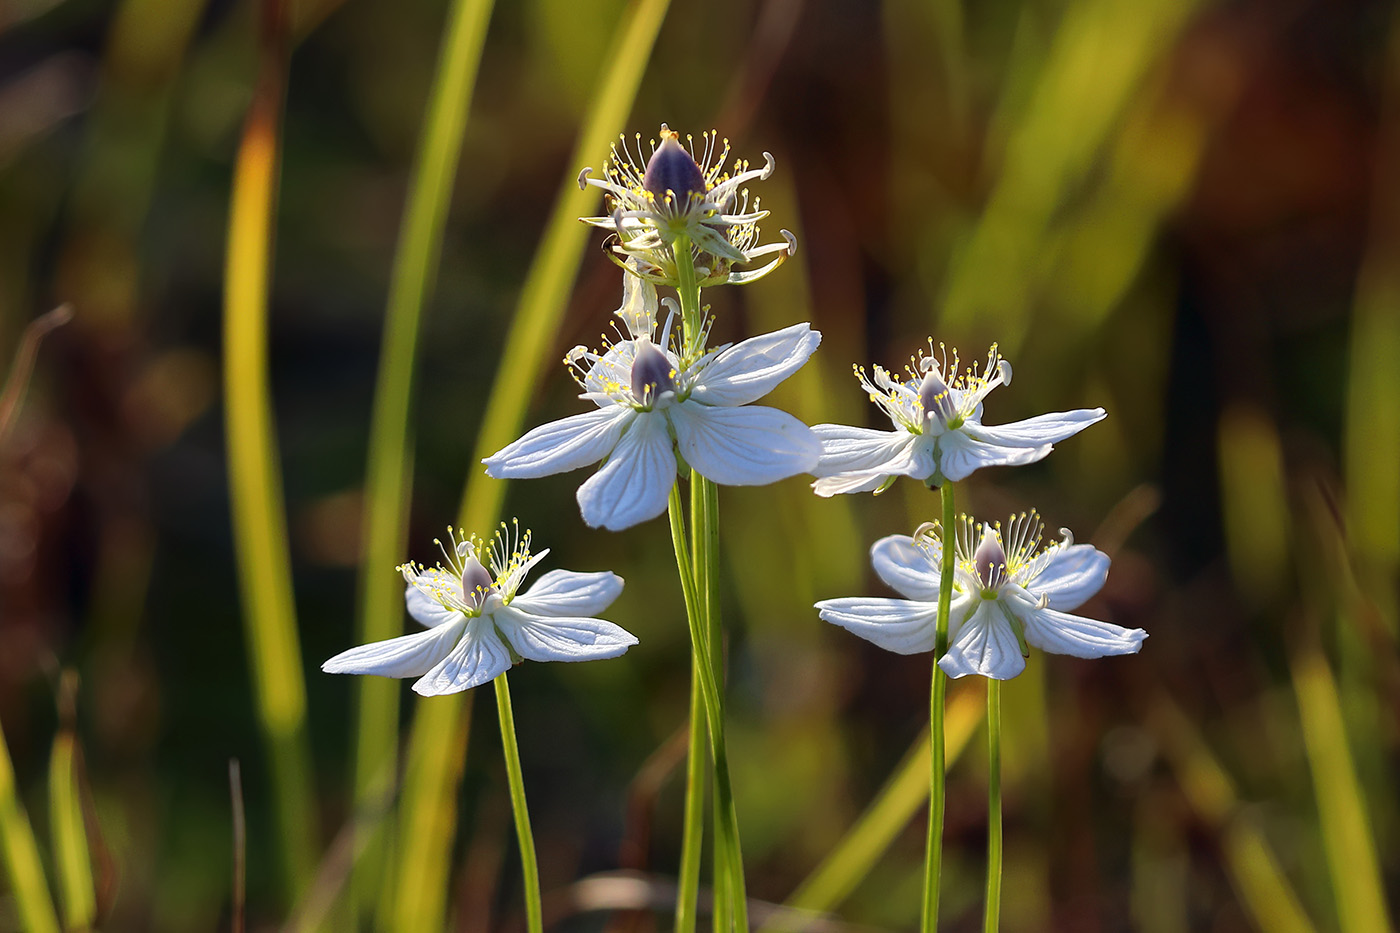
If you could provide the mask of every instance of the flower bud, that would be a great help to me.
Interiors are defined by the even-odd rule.
[[[926,374],[920,385],[919,396],[923,408],[925,420],[934,419],[945,425],[952,419],[956,412],[948,385],[943,380],[938,366],[930,361]]]
[[[974,561],[977,578],[985,592],[993,592],[999,589],[1006,580],[1006,555],[1000,540],[990,526],[984,526],[983,538],[974,555]]]
[[[675,392],[675,386],[673,374],[674,368],[669,358],[648,339],[643,337],[636,340],[636,351],[631,370],[631,384],[633,397],[642,404],[650,404],[666,392]]]
[[[484,603],[488,596],[497,592],[492,575],[483,565],[474,553],[470,553],[463,559],[462,570],[462,581],[463,597],[466,604],[474,609],[479,609]]]
[[[685,208],[692,194],[704,195],[707,189],[703,173],[693,157],[678,141],[677,135],[662,125],[662,141],[648,161],[643,178],[643,187],[653,195],[658,203],[664,203],[669,190],[679,208]]]

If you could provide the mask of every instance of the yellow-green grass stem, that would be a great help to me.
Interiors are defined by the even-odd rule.
[[[955,538],[955,495],[953,482],[945,481],[940,488],[941,518],[940,585],[936,621],[935,644],[931,678],[930,707],[929,815],[926,839],[925,872],[921,924],[921,929],[926,933],[937,929],[941,886],[942,842],[946,801],[946,754],[944,724],[947,676],[937,664],[948,649],[949,617],[954,576]]]
[[[401,633],[403,620],[402,581],[392,569],[402,559],[407,545],[407,508],[410,498],[412,463],[409,429],[418,338],[424,306],[432,294],[469,108],[493,2],[489,0],[453,0],[410,184],[392,270],[370,426],[366,483],[366,532],[360,572],[358,644],[383,640]],[[385,807],[396,776],[400,685],[394,679],[356,678],[357,704],[355,779],[355,807],[362,812]],[[359,909],[367,910],[379,893],[373,879],[381,876],[384,855],[379,845],[372,845],[357,864],[354,888]]]
[[[60,729],[55,737],[50,758],[49,787],[50,831],[63,915],[66,929],[79,931],[90,930],[96,921],[96,896],[78,773],[78,745],[74,727],[77,683],[77,674],[66,670],[61,679],[59,702]]]
[[[412,931],[443,928],[458,783],[462,769],[470,694],[418,704],[404,774],[399,836],[414,843],[398,847],[397,866],[392,875],[398,879],[392,930]],[[532,393],[520,387],[538,385],[543,367],[550,360],[571,285],[579,266],[589,230],[576,219],[587,212],[597,192],[578,190],[575,171],[569,171],[524,284],[500,358],[511,362],[498,370],[483,408],[485,415],[475,446],[473,463],[501,448],[520,435]],[[607,62],[569,164],[573,167],[600,158],[628,116],[668,6],[667,0],[639,0],[624,13],[603,60]],[[459,524],[466,529],[488,529],[498,520],[507,483],[482,478],[474,469],[464,489]],[[432,836],[417,835],[407,827],[430,827]]]
[[[275,208],[280,167],[280,133],[285,73],[285,34],[273,23],[265,39],[259,76],[235,161],[225,264],[223,356],[225,417],[234,546],[259,721],[268,750],[279,843],[288,894],[295,899],[313,876],[316,857],[315,807],[306,720],[306,689],[294,609],[290,560],[269,383],[267,312]]]
[[[521,859],[525,896],[528,933],[542,933],[543,925],[539,874],[534,840],[529,817],[507,676],[504,672],[494,680],[502,744],[513,814]]]
[[[675,933],[695,933],[697,921],[697,906],[704,831],[705,790],[707,770],[706,743],[707,739],[698,667],[700,660],[693,656],[682,838],[679,866],[675,924]]]
[[[60,927],[51,894],[48,887],[37,845],[27,813],[19,797],[12,762],[2,728],[0,726],[0,845],[9,885],[23,929],[32,933],[58,933]]]
[[[729,869],[727,886],[723,877],[716,877],[716,917],[728,913],[734,928],[743,931],[748,929],[737,821],[729,775],[723,718],[711,659],[706,652],[705,620],[701,613],[691,557],[686,540],[683,507],[678,487],[673,485],[668,504],[671,531],[696,663],[692,667],[699,673],[706,720],[710,734],[715,790],[715,807],[722,815],[716,822],[715,852],[724,851]],[[727,904],[720,904],[721,894],[726,896]],[[716,929],[728,929],[717,922]]]
[[[984,933],[995,933],[999,928],[1003,849],[1001,771],[1000,680],[988,678],[987,684],[988,774],[988,839]]]

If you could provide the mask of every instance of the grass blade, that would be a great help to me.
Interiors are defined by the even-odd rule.
[[[74,727],[77,681],[75,672],[66,671],[61,680],[59,700],[60,729],[54,741],[50,762],[49,783],[50,829],[66,928],[70,930],[88,930],[96,921],[96,900],[91,861],[77,774],[77,744]]]
[[[268,748],[287,894],[295,897],[312,876],[315,859],[314,800],[306,722],[305,681],[294,611],[290,562],[268,377],[267,305],[273,237],[273,216],[280,165],[280,130],[287,56],[282,9],[274,2],[267,5],[258,79],[235,162],[226,258],[224,332],[225,412],[233,535],[259,722]]]
[[[0,849],[23,929],[32,933],[58,933],[60,928],[50,892],[48,888],[33,831],[24,807],[18,796],[13,767],[2,729],[0,729]]]

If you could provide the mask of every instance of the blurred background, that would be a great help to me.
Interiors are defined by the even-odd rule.
[[[1385,930],[1400,878],[1396,797],[1400,548],[1400,37],[1395,5],[1377,0],[1094,0],[681,3],[551,0],[499,4],[320,0],[282,9],[222,0],[4,0],[0,5],[0,368],[8,367],[32,319],[66,301],[74,316],[39,347],[27,396],[0,438],[0,720],[16,778],[0,782],[1,823],[13,830],[22,805],[63,928],[138,931],[249,929],[524,930],[519,869],[491,697],[425,703],[395,681],[374,694],[317,668],[371,625],[404,631],[394,562],[435,557],[431,542],[475,494],[480,532],[516,514],[559,568],[616,570],[628,587],[608,615],[642,639],[623,659],[590,665],[524,665],[511,678],[549,921],[565,930],[668,930],[679,840],[689,641],[664,522],[616,534],[584,528],[572,500],[581,472],[508,487],[483,478],[476,459],[533,425],[581,410],[560,356],[599,337],[620,297],[619,274],[575,217],[601,205],[571,186],[618,133],[717,130],[754,163],[771,150],[779,169],[753,192],[801,245],[795,258],[756,286],[706,291],[724,341],[810,319],[826,335],[822,349],[773,401],[805,420],[881,425],[850,373],[852,363],[898,367],[932,335],[976,361],[996,341],[1017,376],[987,402],[988,423],[1101,404],[1111,416],[1032,468],[981,472],[959,489],[960,505],[988,519],[1031,508],[1115,555],[1107,588],[1083,611],[1152,633],[1140,656],[1089,662],[1039,655],[1005,690],[1006,930]],[[889,594],[868,569],[868,544],[937,517],[937,497],[913,483],[876,497],[818,500],[798,479],[721,495],[731,751],[752,898],[830,911],[823,929],[913,929],[918,914],[925,828],[918,743],[926,730],[930,658],[891,656],[815,618],[814,599]],[[943,928],[979,928],[986,818],[981,683],[953,685]],[[421,299],[390,297],[416,170],[442,43],[458,7],[475,11],[481,58],[459,50],[460,148],[437,173],[440,246],[418,249]],[[388,306],[423,312],[399,377],[413,403],[371,431]],[[230,248],[231,203],[257,196],[257,168],[280,180],[247,241],[273,258],[265,302],[255,261]],[[238,475],[266,476],[270,548],[235,549],[233,513],[258,507]],[[371,453],[400,451],[406,495],[375,499],[365,480]],[[246,900],[236,894],[230,759],[238,759],[246,818]],[[383,794],[368,793],[365,708],[382,711]],[[7,836],[0,930],[35,928],[23,910]],[[387,500],[386,560],[365,561],[371,502]],[[270,392],[269,433],[235,427]]]

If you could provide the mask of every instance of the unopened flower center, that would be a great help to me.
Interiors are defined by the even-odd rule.
[[[974,555],[975,570],[978,581],[983,588],[983,598],[995,598],[996,593],[1006,581],[1006,554],[996,535],[988,529],[984,531],[983,538]]]
[[[631,384],[633,397],[643,405],[651,404],[664,393],[675,391],[674,368],[667,356],[646,338],[641,338],[636,343],[636,351],[631,370]]]
[[[473,554],[464,559],[462,569],[462,580],[463,598],[466,604],[474,609],[480,609],[490,595],[497,592],[494,579],[491,574]]]
[[[653,153],[648,161],[643,178],[643,187],[655,197],[658,203],[664,203],[669,191],[678,207],[685,208],[692,194],[704,195],[707,190],[704,174],[692,156],[678,141],[674,133],[665,132],[663,127],[663,141]]]

